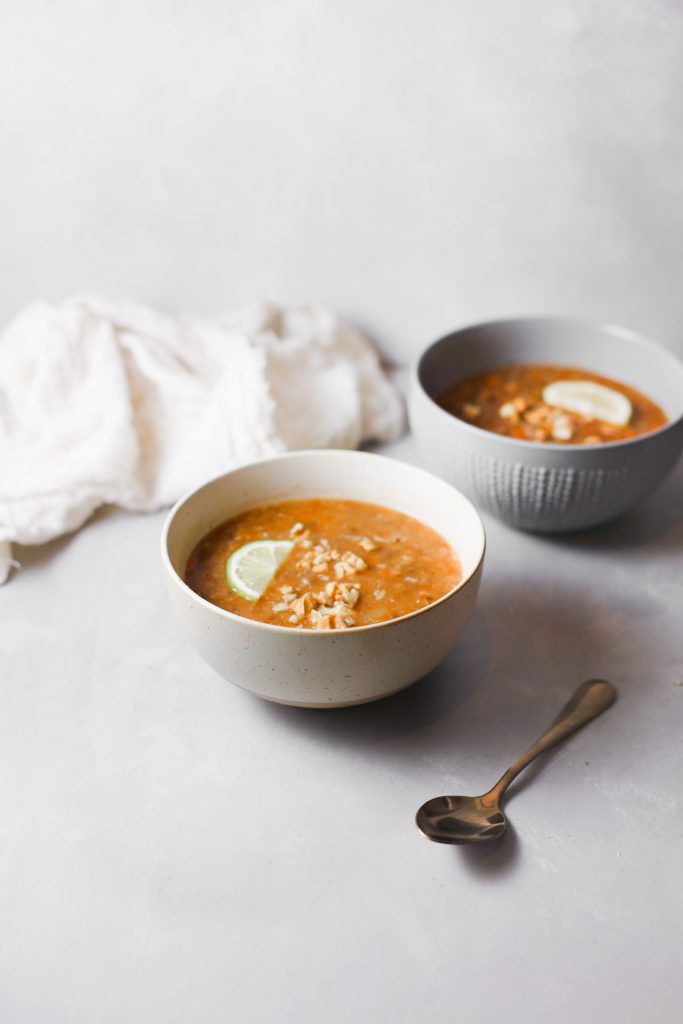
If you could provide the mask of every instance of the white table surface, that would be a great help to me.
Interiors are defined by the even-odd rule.
[[[382,703],[343,711],[307,711],[266,704],[227,684],[201,661],[180,633],[167,601],[157,553],[162,515],[101,514],[78,535],[37,550],[19,552],[25,569],[0,591],[1,688],[0,729],[0,1016],[5,1024],[149,1024],[389,1021],[442,1020],[546,1022],[674,1021],[683,998],[682,831],[680,809],[682,729],[683,467],[643,508],[615,525],[573,537],[547,539],[516,533],[487,518],[488,555],[478,608],[460,643],[443,665],[420,684]],[[621,698],[613,708],[525,777],[509,800],[510,834],[490,850],[434,846],[417,835],[412,816],[423,799],[444,792],[480,792],[544,727],[579,681],[600,674],[616,682]],[[390,452],[413,461],[412,442],[404,441]]]

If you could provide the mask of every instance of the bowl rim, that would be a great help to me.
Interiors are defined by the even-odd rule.
[[[338,638],[397,625],[431,610],[444,603],[471,583],[480,573],[486,552],[487,540],[484,525],[480,515],[474,504],[458,489],[440,477],[419,466],[388,456],[356,449],[301,449],[270,455],[266,455],[242,464],[208,479],[186,492],[172,507],[165,518],[160,537],[161,557],[162,563],[171,580],[186,595],[222,619],[242,625],[257,627],[267,632],[292,637]],[[343,630],[294,629],[290,626],[262,622],[219,607],[192,590],[173,567],[168,550],[168,535],[175,519],[181,508],[191,501],[202,489],[226,477],[252,466],[264,463],[314,456],[318,457],[327,455],[334,457],[360,457],[390,461],[411,471],[436,481],[452,491],[470,508],[479,531],[479,556],[473,569],[438,599],[423,607],[401,616],[363,625],[349,627]]]
[[[421,375],[423,362],[430,352],[438,345],[474,330],[488,327],[529,323],[570,324],[595,328],[602,332],[620,335],[644,348],[654,348],[670,360],[682,374],[683,363],[674,352],[660,343],[628,327],[611,322],[578,317],[539,314],[519,317],[504,317],[470,323],[439,337],[427,345],[413,361],[411,369],[411,385],[444,417],[444,421],[473,433],[477,436],[526,450],[537,451],[581,453],[593,458],[605,449],[613,450],[642,443],[660,436],[674,428],[683,421],[683,413],[654,430],[625,439],[603,442],[598,445],[536,441],[510,437],[469,423],[442,408],[422,384]]]

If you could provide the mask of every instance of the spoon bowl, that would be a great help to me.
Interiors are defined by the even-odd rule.
[[[450,844],[481,843],[499,838],[505,831],[506,819],[500,807],[500,799],[514,778],[534,759],[605,711],[616,700],[616,690],[612,684],[603,680],[589,680],[580,685],[556,718],[541,737],[508,769],[491,790],[480,796],[440,796],[431,799],[421,806],[416,815],[416,823],[420,831],[429,839],[435,842]]]
[[[416,820],[419,829],[432,841],[451,844],[476,843],[499,838],[503,834],[507,823],[504,814],[496,803],[487,803],[484,797],[454,796],[439,796],[429,800],[417,811]]]

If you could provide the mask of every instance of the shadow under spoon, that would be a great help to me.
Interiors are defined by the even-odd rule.
[[[592,720],[604,711],[615,701],[617,693],[613,684],[603,680],[590,680],[581,684],[556,718],[539,739],[523,754],[514,763],[488,792],[480,796],[441,796],[433,798],[421,806],[416,815],[416,823],[421,832],[432,841],[449,844],[479,843],[499,838],[506,828],[506,819],[500,807],[500,799],[514,778],[537,757]]]

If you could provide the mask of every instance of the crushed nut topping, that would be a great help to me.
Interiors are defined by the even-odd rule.
[[[349,551],[344,554],[343,559],[355,569],[359,571],[365,570],[367,568],[367,564],[363,558],[353,552]]]
[[[498,411],[500,417],[507,420],[512,426],[519,427],[523,436],[539,441],[569,441],[574,437],[575,427],[572,417],[565,412],[553,408],[543,403],[531,405],[520,396],[503,404]]]
[[[299,594],[292,590],[286,594],[284,600],[272,606],[273,613],[287,612],[289,623],[300,624],[316,629],[344,629],[353,626],[355,622],[353,610],[360,597],[360,585],[356,583],[344,583],[328,581],[319,592],[309,591]]]
[[[498,411],[501,418],[507,419],[515,417],[517,413],[517,410],[513,402],[509,401],[500,406]]]
[[[552,423],[551,432],[553,439],[566,441],[571,439],[574,435],[574,431],[570,417],[563,414],[555,414],[552,418]]]
[[[297,593],[291,585],[279,588],[283,599],[272,606],[273,613],[287,613],[289,623],[316,629],[347,629],[355,624],[354,609],[361,597],[361,588],[356,576],[369,568],[366,560],[350,549],[341,554],[324,538],[315,544],[303,540],[298,542],[302,550],[296,566],[322,577],[322,589],[318,591],[313,590]],[[363,537],[358,540],[359,547],[368,552],[377,550],[378,545],[368,538]],[[298,537],[304,533],[303,524],[297,523],[289,533]],[[309,577],[302,577],[302,585],[310,585]],[[334,572],[335,580],[327,578],[330,572]],[[384,591],[376,591],[375,595],[384,596]]]

